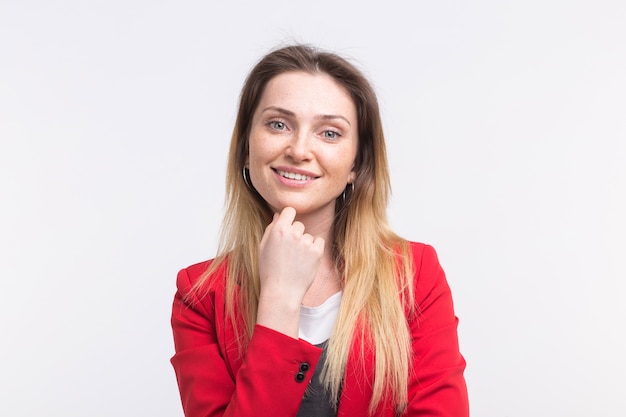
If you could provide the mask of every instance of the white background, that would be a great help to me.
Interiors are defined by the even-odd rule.
[[[364,69],[377,89],[384,117],[394,191],[390,217],[395,229],[407,238],[435,245],[454,293],[473,417],[625,416],[626,404],[626,262],[626,3],[619,1],[348,1],[291,2],[274,0],[217,2],[205,1],[0,1],[0,416],[183,416],[169,359],[174,352],[168,318],[178,269],[214,255],[222,212],[225,160],[240,87],[251,65],[274,45],[296,41],[312,43],[348,56]]]

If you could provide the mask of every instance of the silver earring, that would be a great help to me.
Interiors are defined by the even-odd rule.
[[[242,174],[244,182],[249,189],[253,191],[255,191],[254,187],[252,185],[251,181],[249,177],[249,170],[244,166],[242,169]]]
[[[345,205],[347,198],[349,202],[349,200],[354,192],[354,183],[351,183],[347,185],[342,194],[342,201]],[[351,186],[351,187],[349,195],[348,197],[346,191],[348,189],[348,185]]]

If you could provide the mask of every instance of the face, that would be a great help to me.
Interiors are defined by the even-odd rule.
[[[277,212],[288,206],[295,208],[299,217],[309,216],[333,218],[335,209],[335,200],[355,178],[353,169],[358,143],[357,119],[355,105],[348,92],[327,74],[312,74],[301,72],[288,72],[275,77],[268,82],[253,117],[249,141],[248,164],[252,184],[273,210]]]

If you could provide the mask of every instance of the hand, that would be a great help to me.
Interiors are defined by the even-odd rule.
[[[259,246],[258,258],[261,288],[257,318],[258,323],[293,336],[295,314],[295,337],[297,337],[297,328],[299,317],[299,309],[304,295],[313,282],[317,274],[324,251],[324,240],[305,233],[305,227],[301,222],[295,221],[296,211],[290,207],[285,207],[280,214],[276,213],[272,221],[267,227]]]
[[[286,297],[299,307],[303,297],[315,278],[324,252],[324,240],[305,233],[305,227],[301,222],[295,221],[296,211],[290,207],[285,207],[280,214],[276,213],[272,222],[267,227],[259,246],[259,269],[261,284],[261,293],[268,295],[274,294],[281,297]]]

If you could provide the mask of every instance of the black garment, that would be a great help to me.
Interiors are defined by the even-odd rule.
[[[337,411],[333,404],[334,402],[330,400],[330,395],[321,383],[320,376],[323,366],[326,360],[326,349],[328,340],[316,346],[323,349],[322,353],[313,374],[312,378],[303,398],[298,412],[297,417],[337,417]]]

